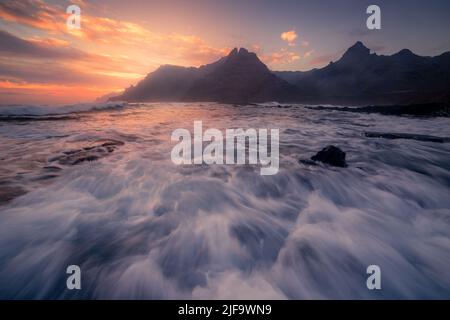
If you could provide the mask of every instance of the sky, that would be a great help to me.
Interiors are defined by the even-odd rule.
[[[244,47],[254,52],[273,70],[308,70],[322,67],[339,58],[345,50],[359,40],[377,54],[389,55],[407,48],[420,55],[433,56],[450,50],[450,1],[446,0],[333,0],[148,0],[0,0],[0,104],[62,104],[88,102],[108,93],[117,92],[137,82],[161,65],[170,64],[185,66],[198,66],[212,62],[227,54],[233,47]],[[369,30],[366,26],[367,6],[377,4],[381,10],[381,30]],[[73,3],[81,8],[81,29],[69,29],[66,24],[67,17],[66,8]]]

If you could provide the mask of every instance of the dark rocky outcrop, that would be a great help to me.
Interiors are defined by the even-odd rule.
[[[433,142],[441,143],[450,142],[450,138],[445,137],[441,137],[426,135],[415,134],[401,133],[394,133],[372,132],[367,132],[366,131],[365,136],[371,138],[375,138],[396,139],[407,139],[420,141]]]
[[[311,158],[311,160],[315,161],[319,161],[326,164],[333,166],[340,167],[347,167],[347,164],[345,160],[346,156],[346,153],[344,152],[339,148],[332,145],[331,145],[324,148]]]
[[[82,163],[87,162],[95,161],[104,157],[110,154],[120,146],[124,145],[124,142],[116,140],[100,140],[93,145],[81,148],[81,149],[70,150],[62,152],[62,155],[57,156],[50,159],[49,158],[49,162],[57,162],[62,165],[77,165]]]
[[[354,107],[344,107],[322,106],[310,107],[306,106],[305,108],[316,110],[343,111],[347,112],[362,113],[377,113],[385,115],[405,116],[424,117],[435,117],[437,116],[446,117],[450,116],[450,103],[429,103],[427,104],[397,105],[383,106],[376,106]]]
[[[20,196],[28,192],[24,189],[20,187],[16,186],[0,186],[0,205],[6,204],[7,203],[15,198]]]

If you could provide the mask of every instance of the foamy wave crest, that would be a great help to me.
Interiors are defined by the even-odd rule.
[[[59,106],[40,106],[18,105],[14,105],[0,106],[0,117],[10,117],[33,116],[43,116],[60,115],[83,112],[117,109],[122,109],[128,104],[124,102],[107,102],[105,103],[88,103],[78,104]]]

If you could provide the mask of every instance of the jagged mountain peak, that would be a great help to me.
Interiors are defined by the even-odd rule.
[[[361,50],[370,52],[370,49],[365,46],[362,41],[357,41],[354,45],[349,48],[348,50]]]
[[[394,55],[408,57],[413,57],[418,56],[411,51],[412,50],[407,49],[403,49],[401,50],[397,53]]]
[[[238,47],[237,49],[236,47],[232,49],[228,55],[228,56],[232,56],[238,54]]]
[[[357,41],[355,44],[348,49],[347,50],[344,54],[343,57],[353,57],[366,56],[370,55],[370,49],[365,46],[361,41]]]
[[[250,52],[248,50],[244,48],[240,48],[239,50],[239,54],[242,54],[240,55],[244,54],[248,54]]]
[[[263,65],[263,64],[258,57],[255,52],[249,52],[247,49],[243,48],[234,48],[227,57],[227,61],[229,62],[236,63],[249,63]]]
[[[250,52],[245,48],[239,48],[235,47],[237,48],[232,49],[228,55],[228,57],[241,57],[252,56],[256,56],[256,54],[252,52]]]

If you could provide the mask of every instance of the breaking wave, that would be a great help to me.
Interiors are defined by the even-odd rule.
[[[104,110],[121,109],[125,107],[128,104],[124,102],[108,102],[104,103],[88,103],[78,104],[59,106],[42,106],[20,105],[10,105],[0,106],[0,117],[4,118],[9,117],[31,117],[48,116],[63,115],[75,113]]]

